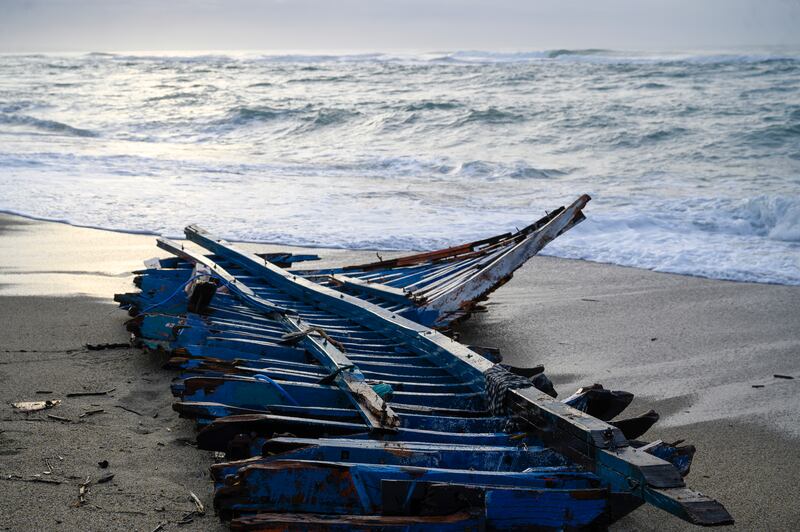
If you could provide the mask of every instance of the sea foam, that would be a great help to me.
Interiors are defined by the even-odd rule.
[[[427,250],[515,229],[587,192],[594,198],[585,211],[588,220],[546,247],[547,254],[730,280],[800,284],[800,55],[795,51],[756,50],[694,53],[647,53],[589,49],[509,52],[460,51],[397,53],[275,55],[256,52],[197,54],[50,54],[0,56],[4,77],[0,100],[0,210],[98,228],[179,236],[187,223],[200,223],[233,240],[366,249]]]

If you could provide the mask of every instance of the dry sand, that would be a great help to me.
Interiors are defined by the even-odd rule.
[[[800,288],[723,282],[575,261],[536,257],[490,299],[488,313],[477,315],[459,328],[462,342],[500,347],[507,362],[518,364],[543,363],[563,396],[583,384],[595,382],[637,394],[630,413],[656,408],[663,416],[647,439],[685,439],[699,447],[688,484],[721,500],[737,520],[737,530],[800,530],[800,504],[797,483],[800,467]],[[141,260],[158,254],[152,237],[99,231],[0,215],[0,520],[5,530],[151,530],[165,521],[167,530],[223,530],[211,511],[210,454],[192,447],[193,425],[172,413],[169,386],[172,374],[161,369],[159,358],[126,348],[89,352],[84,344],[126,342],[125,315],[110,302],[114,292],[132,290],[130,270],[141,267]],[[660,511],[644,507],[612,528],[616,530],[687,530],[694,529]],[[12,411],[11,401],[61,399],[64,403],[50,410],[27,415]],[[115,474],[111,482],[91,485],[86,503],[76,508],[79,485],[88,477],[94,481],[107,471]],[[185,526],[176,523],[195,508],[187,496],[193,490],[210,511]],[[374,255],[325,249],[322,253],[331,263]],[[66,393],[114,389],[106,395],[67,398]],[[25,481],[36,478],[58,480],[61,484]],[[775,379],[774,373],[793,375],[795,380]],[[47,413],[70,419],[69,423],[47,418]],[[104,412],[81,418],[82,413],[100,409]],[[100,460],[109,460],[108,470],[97,467]]]

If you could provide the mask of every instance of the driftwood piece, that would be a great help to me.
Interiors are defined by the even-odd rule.
[[[26,478],[16,475],[11,474],[2,477],[4,480],[13,481],[40,483],[59,485],[62,484],[62,481],[53,479],[34,476],[35,477]]]
[[[205,515],[205,509],[203,504],[195,493],[190,491],[190,497],[191,501],[195,504],[196,510],[197,515]]]
[[[85,344],[86,349],[92,351],[93,351],[122,348],[126,348],[130,347],[130,343],[105,343],[101,344]]]
[[[52,408],[60,404],[62,400],[47,400],[45,401],[27,401],[11,403],[12,407],[21,412],[34,412]]]
[[[91,480],[89,476],[87,476],[85,481],[79,485],[79,489],[78,498],[74,505],[75,507],[79,507],[86,503],[86,499],[88,495],[89,491],[89,487],[91,484]]]
[[[115,405],[115,407],[132,413],[139,416],[143,416],[143,414],[133,409],[120,405]]]
[[[116,390],[116,388],[112,388],[107,390],[101,391],[74,392],[68,393],[65,395],[68,397],[95,396],[106,395]]]

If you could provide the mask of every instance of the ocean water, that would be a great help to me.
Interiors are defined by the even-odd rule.
[[[662,54],[590,50],[555,50],[519,53],[457,52],[408,54],[278,55],[264,53],[0,55],[0,210],[107,229],[180,235],[183,225],[196,222],[231,239],[317,246],[413,250],[434,248],[520,227],[586,192],[594,198],[586,209],[587,221],[546,247],[547,254],[723,279],[800,285],[800,54],[774,51]]]

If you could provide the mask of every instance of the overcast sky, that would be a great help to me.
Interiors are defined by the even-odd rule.
[[[752,46],[800,46],[800,0],[386,0],[0,0],[0,52],[155,50],[377,50],[416,50],[423,51],[469,49],[498,50],[536,50],[558,48],[604,48],[642,50],[715,49]]]

